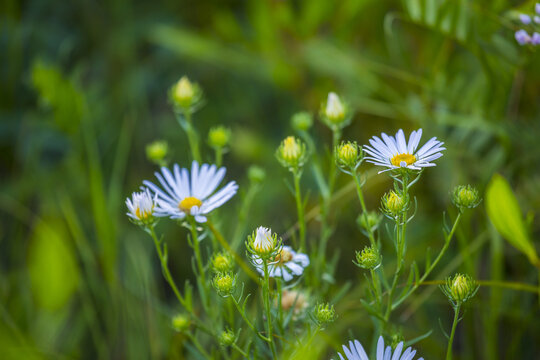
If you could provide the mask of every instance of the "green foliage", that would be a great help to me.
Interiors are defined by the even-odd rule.
[[[492,223],[500,234],[513,246],[527,256],[529,260],[533,265],[540,266],[540,263],[534,245],[529,236],[527,227],[517,200],[508,182],[500,174],[495,174],[489,184],[486,193],[486,206],[488,215]]]

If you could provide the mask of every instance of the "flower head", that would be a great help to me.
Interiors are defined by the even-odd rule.
[[[308,300],[306,295],[302,292],[294,290],[283,290],[281,296],[281,306],[284,311],[288,312],[292,310],[294,315],[299,315],[308,305]]]
[[[312,127],[313,123],[313,118],[311,114],[307,112],[300,112],[295,114],[294,114],[291,119],[292,126],[295,130],[302,131],[306,131],[310,129]]]
[[[214,287],[220,296],[225,297],[230,296],[233,292],[235,288],[236,282],[236,277],[230,273],[218,273],[213,277],[212,283]]]
[[[266,173],[264,169],[255,165],[251,165],[248,169],[248,178],[251,183],[255,184],[259,184],[263,182],[266,176]]]
[[[278,241],[276,233],[272,234],[271,229],[260,226],[254,231],[252,235],[248,236],[248,240],[246,244],[247,249],[254,255],[258,256],[259,258],[263,258],[267,259],[273,256],[280,247],[280,241]]]
[[[348,173],[351,171],[355,171],[361,163],[363,159],[363,153],[361,147],[355,142],[343,142],[335,148],[334,153],[335,160],[337,165],[343,170]]]
[[[384,339],[381,335],[378,341],[377,347],[376,360],[413,360],[417,351],[409,347],[403,351],[404,343],[400,342],[395,349],[393,353],[391,345],[385,348]],[[341,360],[369,360],[368,356],[362,345],[357,339],[353,341],[349,341],[349,346],[344,345],[342,346],[345,357],[340,353],[337,353]],[[418,360],[423,360],[423,358],[419,358]]]
[[[270,266],[269,273],[269,277],[281,277],[284,281],[288,281],[292,280],[294,276],[298,276],[302,275],[303,271],[310,263],[309,258],[306,254],[294,252],[290,246],[283,246],[280,251],[275,254],[270,260],[269,265]],[[252,260],[252,261],[258,272],[262,275],[264,275],[264,265],[260,256],[254,254]]]
[[[531,44],[534,45],[540,45],[540,33],[536,32],[534,32],[531,38]],[[540,23],[540,18],[538,22]]]
[[[223,148],[229,144],[231,135],[231,130],[224,126],[218,126],[210,129],[208,135],[208,143],[211,147],[215,149],[219,149]]]
[[[193,216],[197,222],[203,223],[207,221],[206,215],[216,208],[222,205],[237,193],[238,185],[233,181],[229,182],[226,186],[216,192],[216,189],[225,175],[226,171],[224,167],[218,168],[214,165],[204,164],[201,166],[195,161],[192,162],[191,175],[188,170],[184,168],[180,168],[178,164],[175,164],[172,172],[166,167],[161,167],[161,173],[156,172],[155,175],[161,185],[163,190],[153,183],[146,180],[142,182],[153,192],[159,196],[155,210],[155,215],[159,217],[169,217],[172,219],[183,219],[187,216]]]
[[[236,342],[237,337],[235,333],[230,329],[227,330],[222,332],[219,337],[219,341],[220,345],[226,347],[226,346],[230,346]]]
[[[334,306],[327,303],[321,303],[316,306],[313,314],[316,321],[321,325],[323,325],[334,321],[336,317]]]
[[[212,270],[217,273],[225,273],[230,271],[233,267],[233,260],[232,258],[229,254],[222,252],[213,255],[211,260]]]
[[[186,331],[189,327],[190,325],[190,321],[189,319],[186,315],[182,314],[176,314],[171,320],[171,324],[174,330],[180,332]]]
[[[369,211],[359,215],[357,218],[357,223],[360,227],[362,229],[368,232],[368,233],[373,232],[377,229],[382,219],[382,215],[380,213],[373,211]]]
[[[477,189],[469,185],[463,186],[465,185],[460,185],[455,188],[453,192],[452,201],[460,210],[462,212],[467,208],[474,208],[478,206],[481,201],[479,194]]]
[[[146,155],[149,160],[158,165],[163,165],[168,154],[168,142],[161,140],[156,140],[146,146]]]
[[[540,3],[536,3],[535,6],[535,12],[540,15]]]
[[[407,210],[408,202],[406,196],[402,195],[398,193],[393,190],[391,190],[382,197],[381,202],[381,206],[382,210],[389,218],[394,219],[405,211]]]
[[[326,102],[322,104],[320,114],[321,112],[321,117],[324,123],[332,129],[334,130],[343,128],[350,123],[351,117],[348,105],[342,101],[338,95],[331,91],[328,95]]]
[[[153,223],[155,220],[155,216],[156,202],[159,200],[156,193],[153,197],[150,193],[148,189],[144,189],[140,193],[134,192],[131,199],[129,198],[126,199],[126,205],[129,211],[126,213],[130,219],[138,225],[149,224]]]
[[[524,14],[520,14],[519,16],[520,20],[523,24],[527,25],[531,23],[531,17],[528,15]]]
[[[379,172],[380,173],[394,169],[400,169],[421,170],[422,168],[436,166],[431,161],[435,160],[443,155],[441,151],[446,150],[442,146],[444,143],[437,140],[436,137],[431,138],[427,143],[417,150],[422,134],[422,129],[412,132],[407,144],[403,130],[400,129],[394,137],[389,136],[382,132],[382,139],[374,135],[369,141],[371,146],[367,145],[363,146],[364,151],[369,155],[365,157],[366,161],[370,162],[376,165],[390,168]]]
[[[362,268],[372,270],[376,269],[380,264],[380,257],[378,249],[372,246],[363,248],[362,252],[356,251],[356,265]]]
[[[453,277],[448,277],[445,285],[441,285],[440,287],[443,292],[448,298],[454,307],[458,306],[467,301],[475,295],[479,288],[478,284],[471,276],[462,274],[457,274]]]
[[[515,38],[518,43],[523,46],[530,42],[531,42],[531,38],[527,32],[527,31],[524,30],[522,29],[515,32]]]
[[[281,164],[292,171],[302,167],[307,159],[307,152],[305,144],[301,140],[297,139],[293,136],[289,136],[284,139],[276,151],[276,157]]]

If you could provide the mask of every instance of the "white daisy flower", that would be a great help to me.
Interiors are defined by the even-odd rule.
[[[275,236],[273,236],[271,230],[260,225],[255,232],[255,237],[253,241],[253,245],[252,246],[254,250],[256,250],[258,254],[269,254],[275,249],[276,243]]]
[[[176,163],[173,168],[173,173],[166,167],[161,167],[161,174],[157,171],[155,175],[164,190],[147,180],[142,182],[146,186],[158,196],[157,205],[154,210],[155,216],[162,217],[169,217],[172,219],[183,219],[187,215],[193,216],[197,222],[202,223],[207,221],[206,215],[216,208],[222,205],[237,193],[238,185],[233,181],[229,182],[226,186],[216,192],[216,189],[225,176],[226,170],[224,167],[218,168],[214,165],[204,164],[201,166],[195,161],[192,162],[191,175],[188,170],[184,168],[180,168]]]
[[[131,199],[129,198],[126,199],[126,205],[129,211],[130,212],[125,213],[134,221],[138,223],[149,223],[153,221],[154,214],[154,210],[156,206],[157,198],[157,193],[153,198],[148,189],[144,188],[140,193],[134,192]]]
[[[404,343],[400,341],[392,355],[392,347],[390,346],[384,347],[384,340],[382,336],[380,336],[378,342],[376,360],[413,360],[416,353],[416,351],[409,347],[402,353]],[[353,341],[349,341],[349,347],[342,345],[345,357],[339,353],[338,354],[341,360],[369,360],[367,354],[358,339]],[[419,358],[418,360],[423,360],[423,358]]]
[[[282,277],[285,281],[289,281],[293,279],[293,276],[300,276],[303,272],[304,268],[308,266],[310,262],[308,255],[301,253],[297,253],[289,246],[283,246],[280,253],[273,259],[269,265],[269,277]],[[253,263],[260,274],[264,276],[264,268],[263,261],[258,255],[253,255]]]
[[[431,167],[436,165],[430,161],[437,159],[443,155],[440,151],[447,150],[441,145],[445,144],[433,137],[416,152],[422,133],[422,129],[412,132],[407,143],[402,129],[400,129],[393,138],[382,132],[382,141],[378,136],[373,136],[369,141],[372,146],[366,145],[363,146],[364,151],[369,155],[365,157],[366,161],[376,165],[388,167],[389,169],[378,172],[381,173],[392,169],[405,168],[413,170],[420,170],[425,167]]]

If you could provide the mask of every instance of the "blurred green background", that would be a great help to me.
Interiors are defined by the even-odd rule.
[[[175,121],[166,90],[184,74],[201,85],[207,105],[195,115],[195,124],[204,139],[209,128],[221,123],[233,128],[231,151],[226,155],[227,179],[236,179],[241,188],[247,184],[246,171],[250,164],[260,165],[268,172],[263,191],[258,194],[248,220],[248,229],[264,224],[283,234],[296,220],[293,201],[282,179],[287,175],[273,157],[281,138],[293,133],[289,119],[294,112],[306,110],[316,114],[328,91],[338,91],[355,109],[355,118],[343,137],[364,144],[373,135],[423,127],[425,139],[436,135],[449,149],[413,190],[421,206],[410,231],[407,261],[423,261],[425,247],[441,248],[442,212],[450,206],[449,190],[459,183],[471,183],[483,190],[496,171],[511,181],[534,240],[540,233],[533,211],[540,209],[540,52],[518,46],[513,37],[517,11],[532,12],[534,1],[479,0],[203,1],[114,1],[4,0],[0,6],[0,350],[2,359],[132,359],[185,358],[184,339],[169,327],[170,316],[179,309],[162,277],[151,241],[126,219],[124,201],[144,179],[152,179],[155,167],[145,159],[145,145],[156,139],[168,140],[174,161],[185,165],[189,160],[186,136]],[[535,358],[540,351],[539,299],[534,293],[484,286],[466,313],[455,340],[456,359]],[[465,219],[450,250],[431,278],[438,279],[459,270],[484,280],[538,284],[538,272],[521,253],[508,245],[491,226],[482,205]],[[328,257],[341,253],[334,288],[349,281],[353,287],[337,306],[338,320],[325,331],[325,359],[350,338],[372,339],[372,325],[359,302],[364,277],[348,255],[368,244],[354,224],[359,209],[350,186],[336,202],[333,216],[338,225],[329,245]],[[423,288],[396,312],[407,340],[433,329],[432,335],[417,345],[425,359],[441,359],[446,343],[437,319],[448,329],[451,315],[445,297],[433,286]],[[191,276],[189,253],[183,230],[171,226],[167,233],[172,270],[180,284]],[[369,209],[378,209],[380,197],[392,183],[382,174],[367,181],[365,189]],[[224,227],[235,220],[242,192],[219,213]],[[331,140],[331,132],[317,120],[313,130],[323,154]],[[304,187],[312,191],[307,210],[317,205],[316,187],[311,175],[304,176]],[[337,188],[346,188],[348,179],[340,176]],[[307,232],[317,234],[317,224],[312,221]]]

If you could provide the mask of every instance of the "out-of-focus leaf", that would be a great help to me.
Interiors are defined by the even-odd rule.
[[[67,243],[65,232],[61,223],[54,221],[49,222],[39,222],[34,231],[29,248],[28,259],[28,265],[32,291],[37,303],[42,307],[51,310],[57,310],[66,304],[76,290],[79,279],[79,271],[72,250]]]
[[[508,182],[500,174],[495,174],[489,184],[486,193],[486,206],[488,215],[491,221],[499,233],[514,247],[525,254],[531,263],[537,266],[539,265],[539,260],[532,242],[529,237],[521,211],[516,198]]]

